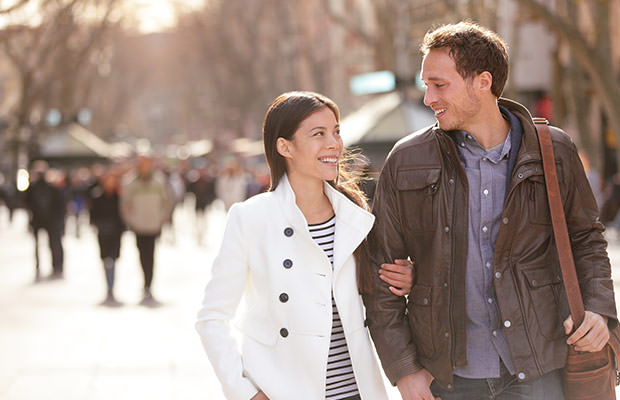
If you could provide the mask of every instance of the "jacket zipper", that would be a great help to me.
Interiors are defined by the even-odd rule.
[[[525,327],[525,332],[528,343],[532,352],[534,361],[539,374],[542,374],[542,368],[539,361],[536,351],[531,338],[529,327],[526,320],[523,318],[523,323]],[[511,275],[512,283],[516,294],[519,292],[517,285],[517,278],[515,275],[516,273],[513,265],[510,263],[509,267]],[[506,197],[504,204],[504,211],[508,205],[509,199],[513,194],[513,193],[519,185],[523,183],[523,178],[521,181],[514,185],[510,190]],[[517,170],[524,165],[532,163],[541,162],[537,160],[529,160],[516,165],[513,170],[513,174]],[[522,317],[524,314],[524,308],[523,301],[521,297],[517,296],[519,304],[520,311]],[[512,248],[510,251],[510,259],[512,259]]]
[[[449,310],[450,332],[450,359],[453,370],[456,368],[455,353],[455,331],[453,318],[454,314],[453,308],[454,308],[454,274],[455,264],[455,234],[456,214],[455,210],[452,214],[451,241],[451,248],[452,252],[451,256],[450,275],[450,291]],[[450,138],[446,138],[449,144],[450,151],[453,152],[454,156],[453,160],[456,165],[454,176],[453,197],[452,210],[454,210],[454,205],[456,203],[457,185],[459,181],[458,178],[460,163],[456,147]]]
[[[452,250],[450,272],[450,294],[449,309],[450,331],[451,331],[450,338],[450,352],[451,362],[453,370],[456,368],[455,355],[455,332],[453,319],[454,311],[453,313],[454,301],[453,302],[454,295],[454,291],[455,247],[454,228],[456,221],[456,212],[453,210],[452,221],[451,244]],[[454,181],[452,210],[456,202],[456,186],[458,181],[455,173]]]

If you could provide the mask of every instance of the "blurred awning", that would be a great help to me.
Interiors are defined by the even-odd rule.
[[[109,143],[104,141],[95,134],[87,129],[76,123],[72,123],[63,126],[49,133],[40,141],[37,154],[33,154],[33,158],[60,161],[82,161],[95,160],[116,159],[128,157],[132,154],[132,149],[130,145],[126,143]]]
[[[353,147],[360,148],[365,156],[369,158],[372,170],[379,170],[382,166],[386,156],[396,141],[410,133],[435,123],[434,113],[420,103],[403,98],[397,91],[383,95],[379,95],[352,113],[346,116],[341,122],[341,133],[345,147]]]
[[[232,143],[231,150],[236,153],[242,156],[249,157],[253,157],[260,156],[264,153],[264,148],[262,140],[251,140],[247,138],[236,138]]]

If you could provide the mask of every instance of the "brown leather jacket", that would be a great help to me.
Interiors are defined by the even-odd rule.
[[[404,375],[426,368],[444,388],[452,389],[453,368],[467,363],[466,344],[465,273],[467,249],[468,205],[468,183],[453,141],[448,133],[435,126],[417,132],[399,141],[389,155],[379,178],[373,206],[376,222],[369,237],[372,254],[369,267],[377,270],[380,264],[399,258],[411,258],[415,264],[415,282],[408,299],[393,295],[375,273],[372,293],[363,293],[369,328],[386,375],[393,384]],[[514,367],[519,379],[528,380],[564,366],[567,349],[562,323],[569,313],[553,236],[535,127],[527,110],[520,104],[501,98],[500,103],[516,115],[524,126],[521,141],[512,147],[518,152],[512,168],[494,255],[494,282],[502,323]],[[551,132],[562,195],[575,262],[586,309],[609,317],[610,328],[617,324],[611,270],[596,204],[575,147],[570,138],[558,128],[552,128]]]

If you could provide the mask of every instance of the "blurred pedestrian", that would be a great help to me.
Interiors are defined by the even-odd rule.
[[[216,192],[217,198],[223,201],[226,210],[228,211],[233,204],[245,200],[247,192],[247,179],[243,167],[236,161],[230,161],[218,177],[216,181]]]
[[[64,253],[62,243],[62,238],[64,230],[64,220],[66,212],[66,203],[62,191],[51,182],[50,173],[47,162],[40,160],[34,162],[30,177],[30,184],[25,193],[25,203],[30,215],[30,225],[35,241],[35,280],[41,280],[39,249],[39,230],[46,230],[52,261],[52,272],[48,279],[59,279],[63,278]]]
[[[115,269],[115,264],[120,254],[121,238],[125,229],[125,225],[120,212],[119,185],[119,177],[116,171],[111,170],[102,175],[97,184],[90,188],[88,192],[90,207],[90,221],[96,227],[98,234],[98,241],[100,252],[100,257],[103,263],[107,288],[107,294],[106,298],[102,304],[108,306],[117,306],[122,305],[116,299],[114,295]]]
[[[197,239],[198,243],[202,243],[202,239],[207,227],[207,209],[216,198],[215,189],[215,179],[207,167],[202,169],[189,171],[187,175],[188,183],[188,191],[193,194],[195,201],[195,212],[196,216],[195,221]]]
[[[121,194],[121,214],[128,228],[136,234],[136,241],[140,256],[140,260],[144,276],[144,296],[141,304],[152,305],[157,304],[151,293],[151,287],[154,271],[154,265],[155,243],[161,232],[163,224],[170,219],[172,208],[172,201],[168,184],[163,173],[159,170],[154,168],[154,161],[152,157],[145,155],[138,156],[136,169],[128,174],[122,185]]]
[[[8,211],[8,217],[9,223],[12,223],[14,211],[17,207],[18,200],[17,195],[17,190],[16,185],[14,180],[7,179],[4,174],[0,174],[0,199],[4,204]]]
[[[176,243],[176,232],[177,208],[182,205],[185,197],[186,189],[185,181],[178,169],[173,169],[165,171],[165,176],[169,186],[170,196],[172,202],[171,209],[171,214],[169,220],[166,221],[163,228],[162,237],[166,237],[171,244]]]
[[[271,174],[271,190],[231,207],[222,245],[213,265],[211,279],[207,286],[196,326],[208,355],[228,399],[278,400],[355,399],[387,400],[380,372],[364,322],[364,313],[356,277],[365,275],[357,269],[357,262],[367,251],[365,238],[375,218],[368,212],[365,197],[348,173],[347,163],[341,163],[343,144],[339,134],[339,110],[332,101],[319,94],[307,92],[293,92],[281,95],[272,104],[265,118],[263,133],[265,151]],[[401,265],[391,265],[393,278],[385,277],[397,294],[405,295],[411,287],[412,270],[408,262],[401,260]],[[251,308],[245,314],[242,322],[243,342],[241,353],[236,348],[227,322],[233,318],[242,297]]]

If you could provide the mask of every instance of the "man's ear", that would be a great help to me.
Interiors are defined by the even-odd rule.
[[[291,158],[290,143],[289,141],[281,137],[279,137],[276,142],[276,147],[277,151],[282,157],[287,158]]]
[[[479,90],[483,91],[487,91],[491,92],[493,80],[491,73],[487,71],[483,71],[482,73],[478,75],[478,86]]]

